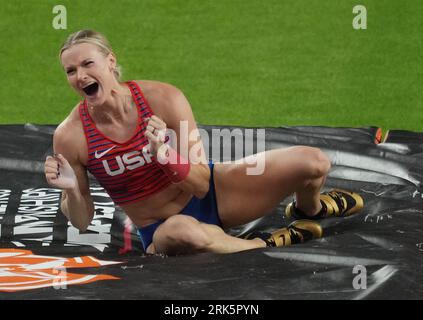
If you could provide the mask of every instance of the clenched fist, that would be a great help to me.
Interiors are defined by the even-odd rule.
[[[60,154],[52,156],[47,156],[45,163],[45,175],[48,182],[50,186],[62,189],[72,189],[76,187],[77,181],[74,171],[67,160]]]
[[[153,156],[157,157],[158,153],[165,153],[167,149],[165,143],[166,131],[167,127],[166,123],[157,116],[153,115],[153,116],[145,121],[148,121],[145,133],[145,135],[148,139],[150,144],[150,151]]]

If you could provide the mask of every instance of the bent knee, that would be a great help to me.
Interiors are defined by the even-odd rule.
[[[203,229],[200,222],[196,219],[190,216],[179,214],[170,217],[158,228],[153,237],[153,242],[155,243],[155,247],[161,249],[165,248],[165,251],[172,251],[178,249],[185,249],[188,251],[192,250],[199,251],[205,250],[211,243],[211,239]],[[181,252],[185,250],[177,250]]]
[[[317,178],[327,175],[331,167],[331,163],[327,155],[322,151],[318,148],[305,146],[298,146],[294,147],[298,155],[302,160],[301,162],[304,167],[304,171],[308,177]]]

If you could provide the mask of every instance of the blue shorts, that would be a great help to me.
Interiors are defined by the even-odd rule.
[[[183,214],[191,216],[195,218],[199,221],[204,223],[222,226],[219,216],[217,205],[214,182],[213,175],[214,163],[210,160],[209,164],[210,172],[209,190],[206,196],[202,199],[193,196],[189,203],[181,210],[180,214]],[[163,223],[166,220],[161,220],[157,222],[143,227],[138,228],[138,234],[140,237],[144,250],[145,251],[152,242],[154,232],[155,232],[159,225]]]

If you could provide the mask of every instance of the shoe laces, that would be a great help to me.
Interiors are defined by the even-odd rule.
[[[289,234],[291,239],[291,243],[299,243],[303,242],[303,235],[298,231],[293,228],[288,228],[289,230]]]
[[[332,192],[328,192],[328,195],[333,198],[338,205],[340,210],[340,213],[344,212],[344,209],[345,211],[347,205],[346,204],[346,200],[343,195],[336,191],[330,191]]]

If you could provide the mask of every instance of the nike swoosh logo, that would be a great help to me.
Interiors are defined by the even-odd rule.
[[[95,157],[96,159],[100,159],[102,157],[114,148],[117,147],[115,146],[117,145],[113,146],[106,150],[101,153],[98,153],[96,149],[95,153]]]

